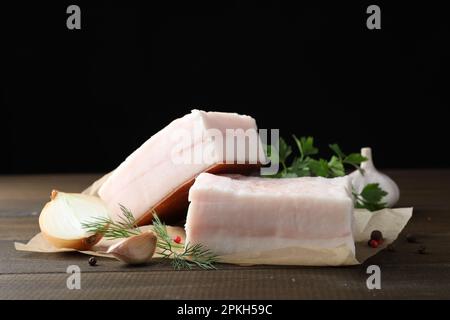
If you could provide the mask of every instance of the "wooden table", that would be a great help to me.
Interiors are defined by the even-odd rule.
[[[0,299],[135,299],[140,298],[153,299],[329,299],[450,298],[450,170],[400,170],[388,172],[399,183],[402,194],[399,206],[414,206],[414,216],[395,243],[396,252],[384,251],[368,260],[364,265],[349,267],[271,267],[267,266],[247,267],[220,265],[218,271],[173,271],[169,265],[160,263],[142,267],[127,267],[111,259],[99,258],[98,267],[90,267],[87,262],[88,256],[77,253],[51,254],[20,252],[14,250],[13,241],[27,241],[38,232],[38,215],[52,188],[74,192],[80,191],[100,175],[62,175],[0,176]],[[366,267],[372,264],[381,266],[381,290],[369,290],[366,286]],[[81,269],[81,290],[68,290],[66,286],[68,265],[79,265]],[[408,243],[405,238],[408,233],[416,234],[420,243]],[[427,254],[416,253],[420,245],[425,245]]]

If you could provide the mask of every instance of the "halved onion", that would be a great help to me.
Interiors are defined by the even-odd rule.
[[[101,239],[101,235],[89,233],[83,228],[82,223],[94,222],[96,218],[109,218],[108,209],[102,200],[98,197],[81,194],[71,193],[66,193],[53,190],[51,194],[51,201],[44,206],[39,218],[39,224],[43,237],[57,248],[69,248],[82,251],[88,250]]]

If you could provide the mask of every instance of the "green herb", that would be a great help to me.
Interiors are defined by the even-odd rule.
[[[370,211],[375,211],[380,210],[386,207],[386,203],[382,203],[382,198],[388,194],[387,192],[381,189],[378,183],[374,183],[370,184],[367,184],[359,194],[353,192],[356,202],[356,208],[364,208]]]
[[[284,139],[280,137],[278,151],[275,147],[266,146],[267,155],[270,160],[281,165],[281,170],[276,174],[269,177],[275,178],[289,178],[294,177],[317,176],[329,178],[344,176],[346,173],[346,165],[362,171],[360,164],[368,159],[358,153],[352,153],[348,154],[344,153],[338,144],[330,144],[329,147],[334,153],[329,160],[318,157],[312,157],[317,155],[320,151],[314,145],[314,137],[302,137],[298,138],[293,134],[293,138],[298,151],[299,156],[290,157],[293,153],[292,147],[288,145]],[[388,193],[380,188],[378,184],[367,184],[360,194],[354,193],[357,208],[365,208],[371,211],[375,211],[385,208],[386,204],[382,202],[382,198]]]
[[[287,161],[288,157],[292,154],[292,148],[282,139],[280,139],[279,142],[278,148],[277,150],[275,146],[268,145],[264,145],[267,157],[271,159],[273,162],[281,164],[282,168],[282,171],[278,174],[274,176],[278,177],[281,177],[285,175],[288,169],[287,165]]]
[[[284,139],[280,137],[278,151],[272,146],[266,146],[267,154],[270,160],[281,165],[281,171],[271,177],[276,178],[299,177],[309,176],[336,177],[345,176],[345,165],[351,166],[360,170],[360,164],[368,159],[357,153],[353,153],[346,155],[337,144],[328,145],[335,154],[328,160],[321,158],[312,158],[319,153],[319,149],[314,146],[314,137],[302,137],[298,138],[294,135],[292,135],[299,153],[299,157],[294,157],[290,163],[288,161],[293,152],[292,147],[288,145]]]
[[[217,256],[200,244],[191,245],[188,242],[181,253],[177,253],[176,248],[183,248],[183,245],[175,243],[169,235],[165,224],[161,222],[157,215],[153,214],[153,229],[158,237],[157,247],[161,250],[159,254],[166,258],[171,258],[173,267],[176,269],[191,269],[195,266],[205,269],[216,269],[214,265],[217,261]]]
[[[342,160],[335,156],[332,156],[332,157],[328,163],[328,165],[330,172],[331,176],[335,177],[344,176],[345,174],[345,169]]]
[[[195,266],[205,269],[215,269],[214,263],[218,260],[216,255],[202,245],[198,244],[192,245],[187,242],[186,246],[177,243],[170,237],[165,224],[161,222],[155,211],[153,213],[153,230],[158,239],[157,242],[158,253],[165,259],[171,259],[172,266],[176,269],[191,269]],[[132,236],[141,234],[142,232],[138,227],[135,219],[131,211],[124,206],[120,205],[122,215],[117,223],[109,218],[97,218],[90,222],[82,223],[82,227],[88,232],[96,234],[102,234],[105,238],[110,239],[127,238]]]
[[[323,159],[316,160],[314,159],[310,159],[309,162],[309,166],[311,173],[315,176],[325,177],[329,177],[330,176],[330,172],[329,165],[327,161]]]
[[[352,153],[348,155],[344,154],[338,144],[332,144],[328,146],[330,147],[330,149],[335,153],[341,163],[350,165],[360,170],[360,164],[365,161],[367,161],[367,158],[366,158],[359,153]]]
[[[342,151],[338,144],[330,144],[329,146],[332,151],[336,154],[340,161],[346,157],[344,153]]]
[[[91,221],[86,223],[82,223],[82,226],[87,232],[95,234],[102,234],[106,239],[110,240],[120,238],[125,238],[130,237],[134,235],[138,235],[142,232],[137,226],[135,219],[132,213],[124,206],[120,204],[120,207],[122,214],[117,222],[109,218],[99,217],[101,218],[96,218]]]
[[[301,159],[305,159],[308,156],[318,154],[319,150],[315,147],[314,146],[314,141],[313,137],[301,137],[299,140],[294,134],[293,137],[296,143],[301,155]]]

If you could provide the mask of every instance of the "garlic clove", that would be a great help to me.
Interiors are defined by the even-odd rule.
[[[101,235],[89,233],[84,230],[82,223],[91,221],[96,218],[109,218],[108,209],[101,199],[97,197],[87,195],[71,193],[66,193],[53,190],[50,197],[51,201],[44,206],[39,218],[39,224],[43,237],[54,246],[58,248],[68,248],[83,251],[88,250],[101,239]]]
[[[126,238],[110,247],[107,252],[111,254],[118,259],[128,264],[136,265],[150,262],[156,249],[157,242],[157,238],[154,233],[150,231],[146,231],[141,234],[133,236]]]
[[[367,158],[367,161],[361,163],[362,174],[360,170],[355,171],[349,175],[352,179],[352,185],[356,192],[360,193],[367,184],[378,183],[381,189],[382,189],[388,193],[381,201],[387,203],[387,207],[392,207],[398,202],[400,195],[400,191],[398,186],[390,177],[383,173],[377,170],[374,164],[372,156],[372,152],[371,148],[366,147],[366,148],[361,149],[361,155]]]

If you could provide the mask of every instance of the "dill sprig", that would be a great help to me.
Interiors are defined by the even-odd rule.
[[[99,217],[94,219],[89,222],[82,223],[82,227],[88,232],[95,234],[99,234],[103,235],[106,239],[110,240],[120,238],[125,238],[130,237],[134,235],[139,235],[141,232],[137,225],[134,217],[130,210],[128,210],[125,206],[121,205],[120,206],[122,213],[118,221],[114,221],[110,218]]]
[[[175,243],[169,235],[165,224],[161,222],[158,216],[154,213],[153,218],[153,229],[158,237],[157,247],[160,249],[159,254],[165,258],[171,258],[173,267],[178,270],[183,269],[191,269],[195,266],[204,269],[216,269],[214,265],[217,261],[217,256],[201,244],[190,245],[188,242],[181,253],[177,253],[176,248],[183,248],[183,246]]]
[[[171,237],[168,232],[166,225],[160,220],[155,211],[153,211],[153,231],[157,237],[157,253],[164,259],[171,259],[172,266],[177,270],[184,269],[191,269],[196,266],[202,269],[217,269],[214,265],[218,260],[216,255],[204,246],[200,244],[196,244],[192,245],[187,242],[186,246],[176,243]],[[95,234],[101,234],[108,239],[126,238],[143,233],[138,227],[135,219],[131,211],[124,206],[120,205],[122,215],[117,222],[109,218],[95,218],[93,221],[82,223],[82,227],[88,232]]]

